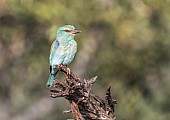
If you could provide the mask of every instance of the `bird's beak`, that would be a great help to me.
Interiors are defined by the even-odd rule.
[[[82,32],[80,30],[76,29],[75,28],[72,32],[72,34],[76,34]]]

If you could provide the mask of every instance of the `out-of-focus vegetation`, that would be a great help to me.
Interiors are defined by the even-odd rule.
[[[170,0],[89,0],[91,1],[83,0],[1,0],[0,3],[0,98],[0,120],[53,120],[55,119],[60,120],[73,117],[72,116],[61,114],[63,109],[69,109],[67,102],[62,99],[53,99],[49,97],[49,91],[45,87],[48,76],[48,61],[50,45],[55,38],[57,28],[65,24],[71,24],[84,31],[75,37],[78,44],[78,52],[76,57],[71,66],[73,72],[82,78],[89,78],[98,75],[98,80],[93,91],[101,96],[104,95],[104,92],[111,84],[113,96],[118,102],[116,109],[116,115],[118,120],[167,120],[170,116],[170,68],[169,64],[170,58]]]

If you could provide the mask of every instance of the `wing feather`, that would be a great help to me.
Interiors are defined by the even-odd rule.
[[[50,60],[50,66],[52,63],[51,62],[55,53],[55,52],[58,48],[59,44],[59,42],[60,41],[56,40],[52,43],[51,47],[50,52],[49,62]]]

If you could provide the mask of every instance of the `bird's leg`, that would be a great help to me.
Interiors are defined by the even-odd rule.
[[[70,68],[67,68],[67,74],[70,75],[71,73],[71,72]]]
[[[67,75],[70,75],[71,74],[71,70],[66,64],[67,70]]]
[[[64,65],[60,64],[56,66],[58,67],[59,68],[60,68]]]

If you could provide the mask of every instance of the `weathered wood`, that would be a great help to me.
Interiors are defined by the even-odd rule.
[[[111,88],[110,86],[106,92],[106,98],[107,99],[103,100],[98,96],[94,94],[91,93],[91,85],[96,82],[97,76],[92,78],[88,80],[81,81],[77,76],[71,73],[69,76],[67,73],[67,68],[64,66],[58,66],[58,69],[63,73],[65,82],[62,82],[56,79],[54,83],[54,89],[50,90],[52,92],[51,95],[52,98],[63,97],[69,101],[71,110],[67,111],[63,111],[67,113],[70,112],[72,112],[76,120],[115,120],[116,117],[115,116],[114,112],[115,108],[116,100],[112,99],[110,90]]]

